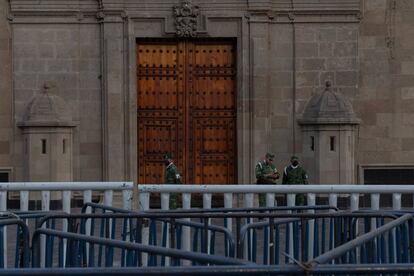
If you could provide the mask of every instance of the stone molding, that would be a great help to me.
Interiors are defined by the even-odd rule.
[[[270,10],[266,11],[258,10],[249,10],[244,16],[249,19],[249,22],[256,23],[268,23],[272,24],[295,23],[358,23],[362,18],[360,10],[294,10],[278,11]]]
[[[14,21],[20,17],[72,17],[76,21],[96,17],[98,13],[102,14],[97,20],[104,18],[108,15],[121,18],[131,17],[146,17],[150,18],[159,17],[171,17],[171,8],[177,11],[179,16],[174,18],[181,18],[176,31],[194,36],[197,19],[198,12],[209,11],[208,16],[213,15],[215,11],[221,13],[225,10],[242,13],[253,22],[284,23],[290,23],[294,22],[303,23],[332,22],[359,22],[362,17],[362,10],[360,0],[341,0],[321,1],[317,0],[301,1],[295,0],[291,1],[277,0],[256,1],[232,0],[225,0],[213,3],[200,0],[192,2],[185,0],[179,6],[176,1],[167,0],[155,3],[151,1],[111,0],[85,0],[86,4],[79,4],[79,1],[65,0],[66,5],[58,4],[63,1],[52,0],[44,1],[40,4],[21,0],[10,0],[10,20]],[[190,3],[189,13],[182,17],[182,10],[185,3]]]
[[[12,23],[16,24],[21,23],[37,23],[44,24],[51,23],[49,24],[66,23],[64,24],[76,23],[80,24],[91,23],[95,24],[101,22],[122,22],[128,17],[127,13],[123,10],[52,10],[26,10],[22,11],[18,10],[8,14],[8,20]]]

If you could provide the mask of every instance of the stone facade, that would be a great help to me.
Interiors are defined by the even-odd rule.
[[[390,0],[247,0],[228,0],[214,1],[192,0],[199,8],[194,37],[233,38],[237,39],[237,87],[238,183],[250,183],[254,180],[253,167],[267,150],[276,153],[276,164],[278,168],[284,167],[292,154],[303,155],[303,132],[297,120],[302,114],[307,103],[314,94],[322,90],[326,79],[352,103],[357,116],[362,120],[355,136],[355,155],[355,166],[366,164],[414,164],[414,77],[413,46],[414,2]],[[0,61],[3,65],[0,77],[0,169],[8,168],[13,170],[13,180],[20,181],[25,180],[24,163],[23,131],[16,124],[23,120],[24,111],[31,98],[40,92],[45,81],[57,82],[59,96],[67,102],[76,125],[73,129],[73,180],[137,180],[136,60],[135,47],[137,38],[173,38],[176,34],[173,7],[180,4],[180,0],[65,0],[26,1],[22,0],[0,0]],[[358,182],[356,168],[349,182]],[[306,160],[304,166],[311,166],[311,160]]]
[[[5,171],[9,176],[9,180],[14,180],[14,162],[13,158],[14,154],[14,131],[12,114],[13,110],[12,83],[12,67],[11,44],[11,27],[8,20],[8,1],[0,1],[0,64],[2,64],[0,71],[0,129],[0,170]]]

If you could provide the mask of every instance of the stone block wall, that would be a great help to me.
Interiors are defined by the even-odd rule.
[[[358,24],[354,23],[341,24],[337,23],[324,24],[316,23],[299,23],[294,26],[290,24],[271,24],[271,36],[269,56],[270,69],[268,73],[270,78],[269,97],[271,109],[268,115],[271,131],[270,138],[271,150],[278,154],[277,161],[278,167],[282,168],[289,163],[290,155],[303,153],[302,140],[310,137],[302,137],[302,132],[297,122],[303,111],[306,104],[311,97],[324,89],[326,80],[330,80],[334,89],[338,90],[353,100],[357,94],[359,69],[358,64]],[[312,165],[313,160],[304,160],[307,167]]]
[[[73,145],[74,180],[93,181],[102,180],[102,135],[101,84],[100,31],[97,24],[14,24],[13,29],[13,78],[15,98],[14,106],[15,122],[21,121],[26,105],[34,95],[40,92],[44,83],[50,81],[58,84],[51,92],[60,96],[69,104],[73,119],[78,125],[74,128]],[[16,129],[15,144],[17,173],[17,177],[21,177],[22,151],[21,130]]]
[[[414,103],[414,68],[413,64],[414,48],[413,30],[414,20],[414,1],[374,1],[363,1],[364,16],[360,26],[359,42],[358,46],[360,67],[359,84],[359,92],[354,101],[355,108],[362,120],[357,147],[357,158],[359,164],[414,164],[414,125],[413,121]]]
[[[13,151],[13,131],[12,108],[12,98],[11,75],[12,66],[11,61],[11,33],[7,18],[8,10],[8,6],[7,1],[3,0],[0,3],[0,82],[0,155],[0,170],[3,169],[9,170],[11,173],[10,178],[14,178],[12,169]]]

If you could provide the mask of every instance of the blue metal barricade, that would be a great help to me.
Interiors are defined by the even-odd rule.
[[[294,213],[293,209],[285,208],[270,210],[261,210],[244,209],[233,211],[227,210],[181,210],[136,212],[95,204],[88,204],[89,211],[82,214],[50,213],[20,213],[18,220],[16,215],[10,214],[0,217],[0,222],[10,220],[20,221],[17,225],[24,224],[29,217],[38,221],[36,233],[33,239],[32,261],[31,265],[35,267],[135,267],[148,266],[155,269],[164,266],[183,266],[182,273],[189,266],[198,266],[206,263],[215,264],[225,264],[219,260],[237,260],[242,265],[255,263],[260,264],[252,275],[261,275],[260,271],[264,273],[260,265],[272,266],[286,272],[272,275],[304,274],[331,275],[326,271],[333,271],[338,265],[338,276],[345,265],[354,264],[366,272],[370,264],[378,264],[389,270],[405,269],[394,265],[401,264],[414,264],[414,255],[412,245],[414,238],[414,223],[411,212],[369,211],[347,212],[332,212],[329,207],[312,209],[306,206],[311,212]],[[16,267],[27,267],[28,263],[22,257],[29,243],[28,239],[18,239],[25,242],[16,242]],[[190,251],[185,251],[180,247],[183,227],[191,228],[193,245]],[[234,221],[236,227],[231,231],[223,225],[212,224],[212,222],[225,222],[229,217]],[[143,242],[142,229],[151,229],[148,243]],[[67,232],[56,230],[64,221],[68,223]],[[206,256],[212,256],[211,262],[207,261]],[[347,250],[343,252],[343,246],[347,246]],[[236,255],[238,259],[228,258]],[[249,220],[251,224],[242,224]],[[45,240],[43,246],[40,237]],[[209,274],[208,269],[202,270]],[[149,256],[144,260],[143,255]],[[286,271],[287,266],[292,270]]]
[[[0,227],[0,267],[12,266],[17,267],[24,267],[24,264],[22,262],[23,248],[28,248],[29,246],[28,242],[29,240],[25,238],[22,238],[25,233],[29,233],[29,228],[35,228],[38,220],[43,217],[47,215],[56,214],[67,214],[63,212],[47,211],[18,211],[12,212],[0,212],[0,222],[5,223],[9,220],[12,219],[18,220],[19,222],[8,225],[4,225]],[[6,227],[11,228],[8,230],[13,230],[8,232],[7,239],[8,240],[4,240],[5,235],[2,234],[6,231]],[[4,247],[7,246],[8,258],[4,258]],[[54,228],[55,226],[54,222],[48,222],[47,224],[49,228]],[[14,244],[11,248],[10,241],[14,241]],[[15,256],[11,259],[9,258],[13,255]],[[13,225],[17,227],[13,229]],[[7,260],[7,265],[6,263],[4,260]]]
[[[290,218],[270,218],[266,220],[244,225],[240,231],[241,238],[240,243],[241,247],[238,257],[244,257],[250,261],[266,265],[273,264],[284,264],[296,262],[304,262],[335,248],[361,235],[372,231],[390,221],[397,219],[398,217],[389,212],[370,212],[366,213],[338,212],[339,213],[311,214],[289,214]],[[400,229],[396,229],[396,232],[389,233],[389,238],[382,237],[374,242],[362,247],[359,256],[364,258],[357,262],[362,264],[365,259],[369,261],[375,260],[378,264],[382,260],[389,259],[388,255],[393,256],[394,262],[407,262],[411,257],[406,248],[400,251],[401,244],[408,244],[413,235],[412,222],[408,222]],[[357,263],[355,257],[349,256],[342,259],[340,263]],[[401,241],[392,252],[401,252],[401,254],[392,253],[388,248],[393,248],[396,239]],[[250,244],[246,242],[249,232],[253,232],[253,240]],[[245,251],[251,254],[244,255]]]
[[[370,230],[338,246],[331,250],[324,253],[313,259],[306,264],[309,267],[315,267],[321,264],[378,264],[385,263],[389,264],[394,263],[410,263],[414,256],[414,251],[411,245],[413,229],[413,214],[405,214],[378,227]],[[387,239],[392,242],[387,244],[385,242]],[[394,239],[393,235],[394,231],[396,235]]]
[[[168,215],[157,218],[145,218],[145,214],[139,213],[142,217],[138,218],[128,217],[127,215],[133,216],[135,213],[107,213],[97,214],[82,214],[83,217],[77,219],[72,216],[67,216],[63,215],[56,217],[53,216],[49,219],[43,220],[38,226],[39,229],[45,223],[51,224],[55,219],[67,220],[69,225],[68,230],[70,232],[85,234],[92,236],[102,237],[117,240],[127,241],[133,243],[142,243],[141,230],[145,223],[150,229],[150,238],[149,245],[155,245],[167,247],[166,239],[169,234],[170,241],[169,248],[173,248],[180,249],[180,242],[181,232],[183,227],[189,227],[193,230],[194,236],[193,241],[193,252],[199,252],[215,254],[215,245],[217,241],[214,237],[219,233],[224,237],[224,241],[228,244],[228,250],[224,255],[234,257],[235,240],[231,232],[224,227],[189,221],[176,219],[167,219]],[[83,250],[87,250],[89,255],[94,255],[97,251],[98,257],[95,264],[89,264],[98,266],[102,265],[103,259],[102,255],[114,255],[110,248],[107,252],[103,252],[103,247],[98,245],[96,248],[93,246],[85,246]],[[210,248],[209,252],[204,251],[204,241],[203,236],[206,231],[212,232],[212,238],[209,240]],[[158,259],[151,256],[148,265],[165,265],[165,258]],[[56,246],[53,246],[53,239],[49,238],[52,240],[47,240],[46,248],[49,255],[53,255],[53,250],[56,250]],[[121,265],[124,266],[128,252],[122,250],[121,255]],[[167,224],[173,230],[169,233],[167,230]],[[86,231],[86,226],[89,221],[91,227]],[[89,262],[95,261],[92,257]],[[161,238],[156,236],[161,234]],[[179,265],[176,261],[175,265]]]
[[[216,253],[216,242],[220,244],[222,253],[224,243],[224,256],[235,256],[235,236],[238,236],[240,231],[233,234],[227,228],[215,225],[209,224],[210,218],[220,218],[226,220],[226,218],[235,216],[247,218],[249,217],[254,218],[261,217],[262,219],[268,216],[282,216],[287,217],[291,215],[275,212],[278,211],[292,211],[292,209],[315,209],[329,211],[330,206],[306,207],[295,207],[291,208],[283,207],[273,208],[273,210],[258,208],[260,212],[253,212],[249,209],[245,212],[231,212],[226,209],[226,213],[222,213],[215,209],[202,211],[198,210],[182,210],[166,211],[144,212],[133,212],[95,204],[88,204],[87,207],[93,207],[90,213],[78,215],[62,216],[50,216],[54,219],[61,218],[69,221],[70,226],[69,231],[88,235],[108,238],[138,243],[142,243],[141,229],[145,226],[149,228],[149,239],[147,244],[180,249],[181,228],[186,227],[191,227],[193,231],[193,245],[191,249],[192,252],[200,252],[212,254]],[[105,253],[101,247],[96,248],[88,246],[82,248],[93,255],[96,249],[98,250],[98,256],[96,266],[101,266],[103,253],[113,256],[111,249]],[[158,259],[153,256],[149,255],[147,265],[166,265],[165,258]],[[128,252],[121,252],[121,266],[125,266],[125,257]],[[182,219],[191,217],[199,219],[203,222],[192,222]],[[223,242],[216,240],[216,233],[221,233],[224,237]],[[169,225],[172,231],[167,235],[166,225]],[[87,231],[85,226],[89,220],[90,225],[90,229]],[[170,237],[170,244],[167,246],[166,238]],[[116,225],[125,225],[119,229],[116,229]],[[263,211],[274,211],[271,213],[263,213]],[[181,265],[176,262],[171,265]],[[44,220],[40,223],[43,223],[49,219]],[[239,222],[237,228],[240,229]],[[124,226],[129,225],[128,229]]]
[[[195,261],[199,264],[216,265],[245,265],[253,263],[242,260],[220,256],[210,255],[202,253],[182,251],[182,250],[140,244],[104,238],[100,238],[91,236],[48,229],[37,229],[34,233],[32,243],[33,248],[32,255],[32,267],[40,267],[40,236],[46,236],[46,240],[50,240],[51,236],[58,239],[59,250],[58,248],[59,255],[63,253],[63,240],[67,239],[67,254],[65,264],[66,267],[87,267],[94,264],[85,260],[97,257],[93,255],[86,256],[85,251],[83,248],[87,242],[92,246],[96,244],[103,245],[105,250],[123,249],[129,252],[143,252],[161,256],[167,256],[175,259]],[[109,267],[113,266],[113,260],[111,255],[106,255],[104,266]],[[55,267],[54,256],[47,256],[46,264],[50,267]],[[126,266],[135,266],[139,263],[133,258],[127,258]],[[62,267],[61,258],[59,257],[57,266]]]
[[[29,247],[29,241],[30,237],[29,234],[29,230],[26,224],[21,219],[15,218],[11,218],[9,219],[1,219],[0,222],[0,266],[1,268],[5,267],[4,260],[3,252],[3,247],[7,245],[7,241],[3,240],[3,232],[5,226],[10,226],[15,225],[17,233],[16,236],[16,248],[14,260],[14,267],[28,267],[30,259],[29,258],[30,254]]]

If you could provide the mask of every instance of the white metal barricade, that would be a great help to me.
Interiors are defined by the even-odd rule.
[[[104,204],[112,204],[114,191],[122,193],[122,207],[125,209],[132,210],[133,190],[134,184],[131,182],[9,182],[7,183],[0,183],[0,212],[9,210],[7,203],[7,192],[18,192],[20,195],[20,211],[29,211],[29,202],[31,199],[31,193],[36,192],[40,192],[41,196],[41,211],[50,211],[51,192],[61,192],[61,197],[59,197],[62,207],[62,211],[69,213],[72,211],[71,200],[74,192],[78,192],[83,193],[83,203],[91,202],[94,193],[103,192],[103,200]],[[5,268],[7,266],[7,257],[8,249],[7,245],[3,247]],[[3,237],[6,245],[8,240],[7,229],[5,226]],[[68,226],[65,220],[62,225],[62,230],[67,231]],[[42,247],[41,256],[42,263],[43,263],[45,254],[43,245]]]

